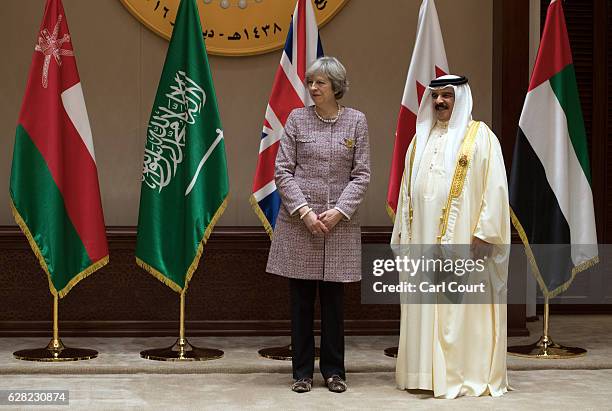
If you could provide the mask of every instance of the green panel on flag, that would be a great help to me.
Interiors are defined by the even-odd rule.
[[[92,264],[78,235],[66,212],[63,198],[42,156],[23,127],[18,124],[13,155],[15,159],[27,159],[27,167],[20,165],[21,161],[13,161],[10,185],[14,216],[27,237],[49,279],[49,283],[53,294],[64,291],[73,278],[77,277],[84,269]],[[25,192],[16,188],[27,187]]]
[[[567,125],[568,131],[573,148],[589,183],[591,183],[591,177],[586,134],[579,96],[574,66],[571,64],[550,78],[551,87],[564,111],[567,121]]]
[[[182,0],[180,5],[148,126],[144,155],[136,254],[137,263],[178,293],[184,290],[197,267],[203,250],[203,246],[224,209],[229,189],[223,133],[201,28],[199,16],[195,0]]]

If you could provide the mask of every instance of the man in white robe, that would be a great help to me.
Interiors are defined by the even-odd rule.
[[[507,276],[508,248],[510,241],[510,222],[507,181],[501,148],[498,139],[485,123],[471,120],[472,100],[470,88],[465,77],[449,75],[434,79],[424,93],[417,117],[416,135],[408,149],[391,244],[419,245],[428,244],[452,245],[463,244],[480,249],[488,243],[492,249],[487,267],[490,285],[497,290],[504,288]],[[508,389],[506,361],[507,334],[505,298],[489,291],[486,304],[402,304],[400,335],[396,368],[396,384],[401,389],[432,390],[435,397],[452,398],[459,396],[503,395]]]

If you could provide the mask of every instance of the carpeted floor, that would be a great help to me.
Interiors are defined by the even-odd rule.
[[[289,390],[290,379],[288,375],[275,373],[172,375],[139,374],[127,375],[107,375],[29,376],[3,376],[0,385],[4,387],[27,389],[53,388],[70,390],[70,408],[86,410],[115,410],[138,409],[175,410],[331,410],[335,409],[366,410],[488,410],[492,409],[509,410],[553,410],[612,409],[610,398],[612,391],[612,370],[576,370],[569,373],[563,370],[533,370],[529,371],[510,371],[509,377],[515,390],[500,398],[483,397],[475,398],[464,397],[453,400],[434,399],[427,392],[413,393],[394,389],[394,373],[357,373],[348,375],[349,390],[342,394],[331,394],[322,384],[322,379],[315,377],[315,385],[311,393],[297,394]],[[46,406],[44,410],[54,409]]]
[[[161,347],[172,344],[173,338],[80,338],[63,340],[68,345],[100,350],[100,358],[75,363],[51,364],[20,361],[12,358],[13,350],[41,346],[48,342],[43,339],[19,338],[0,338],[0,389],[70,389],[71,408],[80,409],[247,409],[347,409],[544,409],[612,409],[609,398],[612,394],[612,316],[552,316],[551,334],[558,343],[580,346],[589,350],[587,356],[569,360],[534,360],[508,356],[509,378],[514,390],[502,398],[463,398],[451,401],[433,399],[430,394],[399,391],[394,386],[394,359],[383,356],[382,349],[397,344],[397,337],[389,336],[361,337],[347,337],[346,357],[349,391],[341,395],[328,393],[319,375],[315,378],[315,389],[310,393],[298,395],[289,390],[291,364],[287,362],[264,359],[257,355],[258,348],[287,344],[288,337],[256,337],[190,338],[192,344],[224,349],[224,359],[205,362],[173,363],[143,360],[137,355],[141,349]],[[540,335],[541,322],[530,324],[531,338],[510,339],[509,345],[531,342]]]

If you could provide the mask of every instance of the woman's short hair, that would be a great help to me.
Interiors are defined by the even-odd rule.
[[[306,71],[306,80],[309,80],[313,76],[319,74],[327,76],[330,80],[332,85],[332,89],[336,98],[337,99],[341,99],[349,87],[349,83],[346,77],[346,69],[337,58],[328,56],[318,58]]]

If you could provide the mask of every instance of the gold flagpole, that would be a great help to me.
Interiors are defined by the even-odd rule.
[[[146,359],[162,361],[204,361],[222,358],[224,354],[222,350],[207,348],[201,348],[191,345],[187,340],[185,336],[185,289],[180,294],[179,336],[177,340],[172,346],[164,348],[152,349],[141,351],[140,356]]]
[[[75,361],[92,359],[97,357],[98,353],[96,350],[65,347],[59,337],[58,304],[58,297],[55,293],[53,304],[53,335],[51,340],[45,348],[20,350],[13,353],[14,357],[21,360],[45,362],[52,362]]]
[[[185,347],[187,343],[185,337],[185,292],[182,292],[180,298],[180,303],[179,326],[179,337],[178,341],[179,349],[179,356],[184,357],[185,353]]]
[[[562,359],[573,358],[586,355],[587,350],[582,348],[564,346],[553,342],[549,335],[549,297],[545,296],[544,304],[543,327],[543,334],[537,342],[531,344],[519,346],[512,346],[508,348],[508,353],[515,356],[531,358],[552,359]]]
[[[54,296],[53,311],[53,337],[49,345],[52,349],[56,350],[60,350],[64,348],[62,343],[59,338],[59,319],[58,321],[59,316],[58,312],[59,310],[58,305],[59,307],[58,299],[57,295]]]

